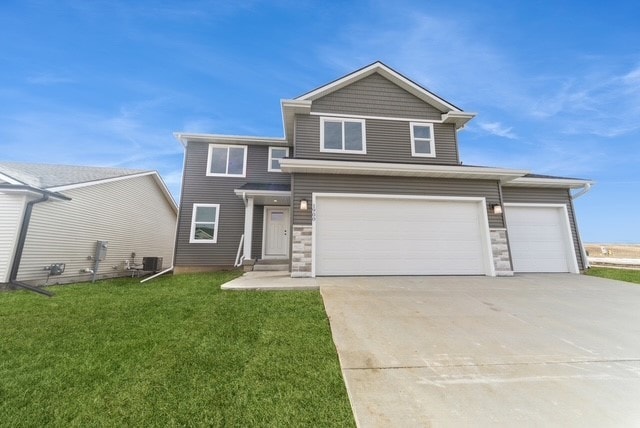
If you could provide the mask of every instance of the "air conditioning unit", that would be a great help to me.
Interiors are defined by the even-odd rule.
[[[146,271],[150,271],[157,272],[162,270],[163,258],[161,257],[143,257],[143,270]]]

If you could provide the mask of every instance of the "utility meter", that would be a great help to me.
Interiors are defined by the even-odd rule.
[[[106,241],[98,240],[97,243],[96,247],[95,260],[98,261],[103,261],[106,257],[108,246],[108,241]]]

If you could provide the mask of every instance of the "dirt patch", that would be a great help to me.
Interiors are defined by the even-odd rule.
[[[640,259],[640,244],[585,244],[584,246],[590,257],[623,259]]]

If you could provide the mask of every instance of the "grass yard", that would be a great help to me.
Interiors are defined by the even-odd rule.
[[[586,272],[587,275],[623,281],[640,284],[640,270],[620,269],[597,267],[590,267]]]
[[[236,272],[161,277],[144,284],[132,279],[107,280],[99,283],[52,287],[56,297],[48,298],[27,292],[0,293],[0,426],[66,426],[355,426],[321,297],[317,291],[285,292],[221,292],[219,285],[235,277]]]

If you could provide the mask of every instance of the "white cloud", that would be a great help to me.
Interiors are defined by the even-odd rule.
[[[501,137],[511,139],[516,139],[519,137],[512,131],[513,127],[507,127],[503,126],[500,122],[481,122],[477,125],[483,130],[490,134]]]

